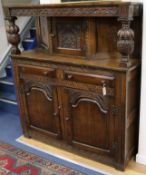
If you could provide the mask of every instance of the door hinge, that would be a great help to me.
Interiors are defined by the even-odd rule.
[[[112,115],[118,115],[120,112],[120,107],[116,106],[113,105],[111,109],[112,113]]]

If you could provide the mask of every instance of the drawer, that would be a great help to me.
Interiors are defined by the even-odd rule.
[[[114,81],[115,77],[110,74],[110,75],[99,74],[95,73],[96,74],[84,72],[83,73],[81,72],[65,71],[64,74],[64,79],[70,81],[76,81],[74,82],[84,83],[96,85],[103,86],[103,84],[104,84],[109,87],[114,87]]]
[[[24,67],[19,67],[19,72],[22,74],[26,74],[24,75],[29,74],[27,75],[31,74],[29,75],[45,76],[51,78],[55,78],[56,76],[56,69],[50,68],[35,67],[33,66],[22,66]]]

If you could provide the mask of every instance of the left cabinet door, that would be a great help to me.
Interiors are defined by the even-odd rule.
[[[58,101],[57,96],[57,89],[55,86],[51,85],[51,79],[55,79],[55,70],[51,68],[45,68],[33,67],[26,66],[28,67],[18,67],[18,72],[19,80],[17,86],[20,99],[22,105],[20,107],[21,115],[22,119],[27,129],[27,133],[26,135],[30,137],[40,133],[44,135],[44,134],[50,137],[61,138],[60,120],[59,109]]]

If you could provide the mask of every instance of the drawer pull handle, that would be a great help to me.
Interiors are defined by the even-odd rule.
[[[65,120],[68,121],[70,120],[70,117],[66,117]]]
[[[73,77],[73,75],[69,74],[67,74],[67,78],[70,79],[74,78]]]
[[[45,71],[44,74],[45,75],[47,76],[49,72],[47,71]]]

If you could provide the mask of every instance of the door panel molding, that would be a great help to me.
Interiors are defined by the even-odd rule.
[[[44,92],[44,94],[49,101],[52,101],[52,96],[53,98],[52,94],[52,90],[50,86],[42,83],[40,82],[36,82],[32,80],[33,81],[24,81],[23,86],[23,88],[22,88],[25,94],[26,93],[28,96],[32,90],[35,89],[36,89],[42,92],[43,94]]]
[[[101,96],[103,95],[93,93],[80,91],[78,90],[79,91],[73,90],[68,90],[71,92],[70,101],[72,105],[73,108],[79,107],[78,106],[80,102],[88,102],[93,103],[97,105],[100,111],[101,112],[105,114],[109,113],[108,112],[108,108],[106,102],[107,98],[105,101],[105,97]]]

